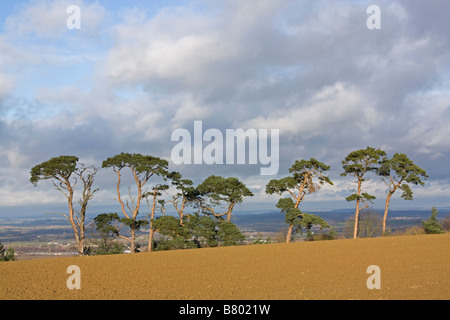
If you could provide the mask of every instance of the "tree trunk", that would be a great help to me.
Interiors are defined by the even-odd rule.
[[[84,246],[85,240],[85,218],[83,215],[82,219],[81,224],[79,227],[79,251],[82,252],[82,255],[85,255],[85,244]]]
[[[81,256],[83,255],[83,250],[81,249],[80,251],[80,246],[82,242],[80,239],[78,230],[74,220],[73,198],[74,193],[72,187],[71,187],[69,182],[67,180],[66,185],[67,185],[67,189],[69,192],[68,200],[69,212],[69,221],[71,225],[72,229],[74,233],[74,236],[77,247],[78,255]]]
[[[289,225],[288,231],[286,239],[286,243],[290,243],[290,242],[292,235],[293,228],[293,224]]]
[[[130,247],[131,253],[135,253],[135,221],[134,219],[131,225],[131,242]]]
[[[84,241],[80,239],[79,243],[78,244],[78,252],[79,256],[83,255],[84,253]]]
[[[148,248],[148,252],[151,252],[152,250],[152,245],[154,232],[151,221],[150,223],[150,227],[149,238]]]
[[[235,203],[231,202],[228,209],[227,216],[227,221],[229,222],[231,221],[233,206],[234,208],[234,204]]]
[[[385,234],[386,226],[386,222],[388,213],[388,209],[391,197],[392,197],[393,193],[389,192],[388,196],[387,197],[385,205],[385,209],[383,219],[382,232],[383,236]]]
[[[150,220],[149,227],[150,225],[149,237],[148,248],[148,252],[150,252],[152,251],[152,247],[153,237],[154,231],[152,225],[152,221],[154,218],[154,216],[156,208],[156,202],[157,190],[158,189],[154,188],[153,193],[153,197],[152,210],[150,216]]]
[[[356,239],[357,237],[358,228],[359,212],[359,200],[357,200],[355,215],[355,221],[354,226],[353,239]]]
[[[361,195],[361,179],[358,179],[358,197],[356,201],[355,219],[354,228],[353,239],[356,239],[357,237],[358,228],[359,212],[360,198],[359,198]]]
[[[186,202],[186,198],[183,193],[182,197],[183,197],[181,208],[179,212],[180,220],[180,225],[183,226],[184,209],[185,209]]]
[[[154,233],[155,229],[154,231],[152,224],[152,221],[154,217],[153,214],[152,214],[149,225],[150,226],[149,237],[148,248],[148,252],[151,252],[152,250],[153,239]]]

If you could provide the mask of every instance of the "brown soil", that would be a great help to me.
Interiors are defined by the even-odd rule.
[[[114,299],[179,300],[184,299],[211,300],[240,300],[351,299],[450,299],[450,233],[439,235],[422,235],[364,239],[272,244],[200,249],[105,256],[49,259],[0,263],[0,299],[38,299],[42,300],[71,299]],[[66,272],[68,265],[78,265],[81,270],[81,290],[69,290],[65,284],[69,276]],[[368,289],[366,283],[369,276],[366,272],[369,265],[378,265],[381,271],[381,289]]]

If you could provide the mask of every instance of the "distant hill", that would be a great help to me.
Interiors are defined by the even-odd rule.
[[[266,213],[250,212],[236,212],[234,223],[243,231],[251,230],[259,232],[277,232],[287,226],[283,215],[278,211],[271,211]],[[394,229],[398,229],[413,225],[418,225],[423,220],[427,219],[431,214],[431,210],[400,209],[390,209],[388,217],[388,224]],[[306,211],[309,213],[315,214],[321,217],[328,222],[331,226],[341,225],[348,219],[354,216],[354,210],[350,209],[339,209],[341,210],[321,211]],[[440,209],[438,218],[444,219],[447,214],[449,214],[450,210]],[[384,213],[384,210],[376,209],[372,209],[372,212],[382,217]]]
[[[30,241],[52,241],[56,239],[63,240],[70,240],[73,236],[72,231],[66,219],[57,215],[37,215],[39,216],[11,217],[0,217],[0,241],[5,242]],[[270,211],[252,210],[254,211],[235,211],[233,222],[244,232],[261,232],[276,233],[286,228],[285,218],[283,214],[276,210]],[[420,221],[428,218],[431,214],[431,210],[397,209],[390,209],[388,219],[388,225],[392,230],[405,228],[414,225],[420,225]],[[354,214],[354,210],[350,209],[339,209],[341,210],[319,211],[306,211],[320,216],[325,220],[339,232],[347,219],[351,218]],[[448,213],[449,215],[450,209],[446,209],[438,208],[439,212],[438,219],[444,219]],[[371,210],[382,217],[383,210],[375,209]],[[93,217],[89,217],[86,221],[91,222]]]

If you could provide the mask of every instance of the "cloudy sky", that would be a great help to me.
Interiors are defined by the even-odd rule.
[[[33,166],[56,156],[76,154],[84,164],[100,167],[103,160],[121,152],[133,152],[152,155],[171,160],[171,151],[177,143],[170,140],[175,129],[184,128],[193,133],[194,121],[202,121],[204,130],[213,128],[225,133],[227,129],[279,129],[279,173],[272,176],[260,176],[261,165],[176,165],[171,162],[170,167],[198,183],[211,174],[238,177],[256,194],[238,209],[274,210],[278,197],[264,195],[265,186],[270,179],[284,177],[295,160],[315,158],[331,166],[330,175],[334,185],[306,198],[302,207],[311,210],[351,208],[355,205],[345,201],[353,186],[349,179],[340,177],[342,161],[349,152],[369,146],[384,149],[390,157],[397,152],[405,153],[430,175],[424,187],[414,187],[415,201],[403,201],[398,193],[391,204],[392,208],[425,208],[449,206],[450,186],[450,4],[447,0],[369,1],[256,0],[192,1],[47,0],[0,2],[0,216],[50,212],[64,208],[65,198],[47,181],[34,186],[29,181],[29,172]],[[95,184],[101,189],[91,203],[93,210],[119,210],[114,191],[115,176],[111,170],[100,169]],[[377,196],[374,207],[379,208],[384,205],[386,186],[375,177],[365,184],[365,190]],[[375,4],[380,8],[381,29],[367,29],[368,7]],[[80,7],[80,28],[70,29],[71,15],[66,9],[72,5]]]

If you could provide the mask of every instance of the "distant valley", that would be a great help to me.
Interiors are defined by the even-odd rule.
[[[0,217],[0,242],[4,243],[25,242],[51,242],[72,241],[73,233],[66,219],[56,215],[41,215],[43,216],[21,217]],[[252,233],[273,234],[285,229],[287,225],[282,214],[278,211],[273,211],[261,213],[261,211],[244,211],[236,213],[233,221],[243,233]],[[388,222],[388,227],[394,230],[400,229],[415,225],[420,225],[421,220],[427,219],[430,215],[430,210],[395,210],[393,209],[389,211]],[[318,215],[328,222],[339,233],[341,232],[346,220],[352,217],[354,213],[351,209],[342,209],[344,210],[321,211],[307,211]],[[445,209],[440,209],[439,218],[443,219],[450,211]],[[378,210],[372,210],[372,213],[376,214],[382,217],[384,211]],[[89,237],[93,230],[88,229],[87,236]],[[90,217],[87,222],[88,223],[94,218]],[[145,229],[141,233],[146,234]]]

